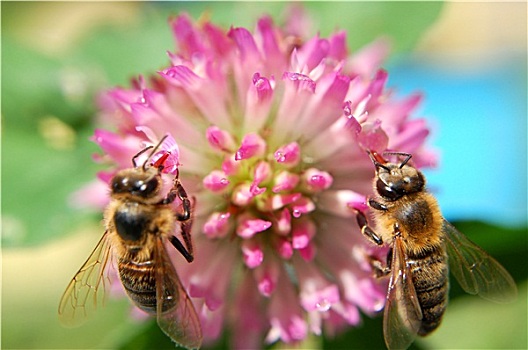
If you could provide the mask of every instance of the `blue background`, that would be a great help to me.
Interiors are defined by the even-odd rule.
[[[440,152],[438,168],[425,170],[430,189],[438,198],[444,215],[448,220],[480,219],[487,222],[510,226],[526,225],[527,219],[527,161],[526,56],[521,55],[500,58],[498,62],[490,63],[483,68],[458,72],[449,67],[429,62],[418,56],[395,61],[389,65],[389,86],[397,86],[397,93],[402,96],[415,91],[423,92],[425,97],[418,115],[424,116],[430,123],[432,134],[428,143]]]

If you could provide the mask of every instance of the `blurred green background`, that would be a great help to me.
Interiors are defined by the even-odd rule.
[[[95,92],[116,85],[127,85],[131,77],[154,72],[168,63],[165,52],[175,47],[167,21],[169,15],[186,10],[192,17],[209,16],[216,24],[253,27],[256,19],[264,13],[271,14],[277,23],[283,23],[286,3],[204,2],[165,3],[1,2],[2,48],[2,261],[1,346],[5,349],[38,349],[84,348],[137,349],[174,348],[153,322],[142,323],[129,319],[127,299],[114,300],[82,327],[75,329],[62,329],[57,320],[57,305],[66,284],[90,253],[101,235],[100,214],[73,208],[69,203],[70,194],[92,179],[99,168],[90,157],[99,150],[89,139],[95,127]],[[450,305],[441,328],[429,337],[417,340],[413,349],[462,348],[527,348],[527,302],[526,139],[526,3],[354,2],[311,2],[304,4],[317,30],[324,36],[336,29],[347,29],[349,47],[353,51],[381,35],[388,35],[393,41],[393,53],[388,63],[390,85],[401,86],[399,93],[422,88],[426,95],[422,113],[432,119],[433,137],[429,143],[443,154],[440,167],[430,175],[432,189],[450,196],[441,205],[459,221],[455,225],[504,264],[518,283],[520,294],[518,302],[507,305],[497,305],[466,295],[453,282]],[[504,113],[486,121],[496,131],[504,124],[509,125],[492,140],[479,140],[483,152],[467,153],[462,147],[472,142],[472,130],[457,128],[462,118],[445,123],[442,114],[458,112],[464,106],[444,103],[445,110],[434,106],[443,104],[434,97],[444,96],[447,88],[452,94],[467,93],[467,85],[456,84],[473,76],[497,75],[506,65],[516,79],[499,92],[521,106],[502,109]],[[335,338],[310,338],[299,348],[384,348],[380,317],[372,319],[365,316],[361,326]],[[463,159],[492,164],[492,171],[482,171],[466,163]],[[432,76],[448,76],[453,85],[435,84]],[[473,196],[480,198],[456,212],[456,205]],[[490,152],[495,155],[498,147],[506,147],[507,154],[490,159]],[[470,192],[459,198],[457,192],[442,190],[457,188]],[[449,163],[458,165],[447,174],[442,172]],[[225,336],[213,348],[227,347]],[[456,171],[470,179],[470,184],[460,180]],[[477,83],[473,98],[480,102]],[[488,213],[483,218],[479,205]],[[497,201],[506,192],[505,202]]]

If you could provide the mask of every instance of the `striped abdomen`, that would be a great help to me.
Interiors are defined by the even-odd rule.
[[[118,269],[121,281],[127,294],[137,307],[150,314],[156,315],[157,311],[157,284],[156,275],[163,277],[163,272],[157,272],[158,266],[156,266],[155,261],[151,260],[139,263],[134,261],[126,261],[122,258],[118,263]],[[178,299],[178,291],[176,283],[169,279],[163,278],[159,287],[163,293],[163,306],[161,311],[164,312],[174,308]]]
[[[156,271],[153,261],[148,261],[140,263],[129,261],[124,261],[122,260],[118,262],[118,268],[120,279],[127,294],[137,307],[150,314],[156,314]]]
[[[408,256],[407,262],[410,266],[413,278],[413,282],[422,311],[423,317],[421,326],[418,332],[419,335],[424,336],[436,329],[439,325],[447,305],[448,293],[448,273],[447,256],[443,248],[441,247],[422,255],[418,256]]]

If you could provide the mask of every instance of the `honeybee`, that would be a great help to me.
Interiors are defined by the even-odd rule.
[[[161,151],[155,155],[156,151],[168,136],[165,136],[156,147],[147,147],[132,158],[133,168],[124,169],[117,172],[110,182],[110,192],[111,200],[104,212],[105,232],[92,253],[68,285],[59,304],[59,319],[65,326],[79,326],[99,307],[103,305],[105,297],[110,282],[106,269],[113,257],[117,263],[117,271],[127,295],[136,306],[149,314],[156,316],[158,325],[175,343],[187,348],[200,348],[202,340],[201,326],[191,300],[182,285],[165,248],[165,243],[170,242],[184,257],[188,262],[193,262],[193,252],[190,234],[192,223],[192,205],[176,173],[172,187],[166,196],[162,196],[162,171],[171,152]],[[144,163],[138,167],[136,159],[150,149],[151,151]],[[177,222],[180,222],[181,232],[185,246],[174,234]],[[175,211],[171,206],[177,196],[181,202],[182,212]],[[162,153],[154,163],[153,157]]]
[[[357,221],[362,233],[371,241],[378,245],[389,244],[390,248],[386,265],[373,258],[372,265],[378,276],[390,275],[384,311],[383,328],[385,342],[388,349],[406,349],[413,342],[417,335],[424,336],[438,328],[447,305],[448,293],[448,270],[452,272],[463,289],[470,294],[477,294],[483,298],[500,303],[513,301],[517,295],[517,289],[513,279],[504,267],[444,219],[434,196],[425,190],[426,179],[421,172],[409,164],[412,155],[407,153],[386,153],[393,156],[406,157],[399,163],[388,162],[376,152],[367,152],[376,168],[376,176],[373,182],[374,192],[378,195],[367,200],[368,206],[373,209],[373,218],[376,224],[377,233],[369,226],[364,212],[357,211]]]

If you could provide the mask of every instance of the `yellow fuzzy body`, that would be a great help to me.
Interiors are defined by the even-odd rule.
[[[413,255],[419,255],[424,252],[440,246],[442,246],[442,230],[443,218],[436,200],[432,195],[424,191],[407,195],[393,202],[383,200],[376,197],[377,201],[385,205],[389,209],[386,211],[372,210],[376,225],[376,231],[382,238],[384,242],[388,243],[392,242],[395,234],[395,227],[398,227],[404,246],[405,251]]]

